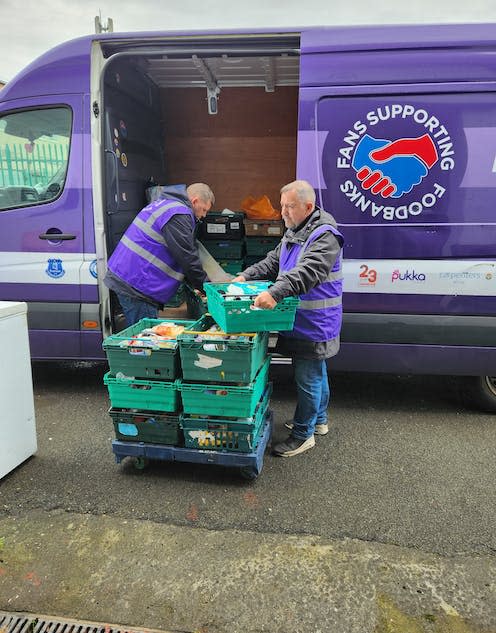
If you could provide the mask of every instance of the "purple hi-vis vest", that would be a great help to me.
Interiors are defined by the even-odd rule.
[[[172,216],[178,214],[190,215],[193,230],[195,226],[195,220],[193,212],[190,208],[176,200],[158,200],[145,207],[135,218],[124,234],[108,262],[108,268],[122,280],[143,294],[160,303],[165,303],[176,293],[184,276],[181,266],[174,260],[167,247],[162,233],[162,229]]]
[[[300,302],[296,312],[294,327],[291,332],[280,332],[285,336],[309,339],[315,342],[323,342],[336,338],[340,333],[342,318],[342,258],[340,252],[327,278],[321,283],[305,294],[300,296]],[[288,249],[288,244],[283,242],[280,253],[279,267],[281,272],[290,270],[295,267],[307,248],[314,240],[325,232],[330,231],[338,237],[342,238],[341,233],[330,224],[324,224],[319,226],[311,233],[303,244],[290,243]]]

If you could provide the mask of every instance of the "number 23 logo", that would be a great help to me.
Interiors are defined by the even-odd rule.
[[[370,284],[375,284],[377,279],[377,271],[374,269],[368,267],[368,266],[364,264],[360,266],[360,272],[359,276],[361,280],[365,280],[365,283]]]

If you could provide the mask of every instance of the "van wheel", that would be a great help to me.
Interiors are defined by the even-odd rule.
[[[496,413],[496,376],[479,376],[477,377],[470,377],[463,379],[463,392],[465,401],[469,404],[475,405],[484,411]]]

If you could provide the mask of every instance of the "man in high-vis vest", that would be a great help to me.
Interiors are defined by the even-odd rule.
[[[108,261],[108,270],[104,281],[107,286],[116,293],[129,326],[144,318],[157,318],[158,312],[174,295],[185,278],[193,288],[201,291],[208,278],[201,264],[195,237],[195,226],[197,221],[206,216],[215,201],[214,195],[209,186],[203,183],[194,183],[187,187],[183,185],[164,187],[158,199],[141,210],[127,229]]]
[[[268,290],[261,293],[255,299],[254,306],[265,309],[271,309],[286,296],[298,296],[300,300],[292,332],[280,332],[275,352],[292,358],[297,390],[297,403],[293,418],[286,425],[292,432],[285,441],[274,446],[272,451],[277,455],[290,458],[314,447],[315,443],[314,435],[324,435],[328,433],[328,421],[327,412],[330,396],[326,359],[335,355],[339,351],[342,316],[342,248],[344,241],[333,217],[315,206],[316,192],[308,182],[300,180],[288,184],[281,189],[281,209],[286,231],[279,245],[261,261],[243,271],[234,281],[248,281],[262,279],[275,281]]]

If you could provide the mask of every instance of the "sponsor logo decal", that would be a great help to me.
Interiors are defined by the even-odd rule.
[[[392,284],[396,281],[405,281],[424,282],[426,279],[426,275],[423,273],[416,273],[414,269],[410,272],[407,268],[405,272],[402,272],[398,269],[396,269],[392,272],[391,279]]]
[[[64,276],[66,271],[63,268],[63,263],[61,259],[48,259],[48,265],[45,271],[48,276],[52,278],[59,278]]]
[[[371,268],[366,264],[360,264],[359,282],[360,286],[375,286],[377,279],[377,272],[375,269]]]

